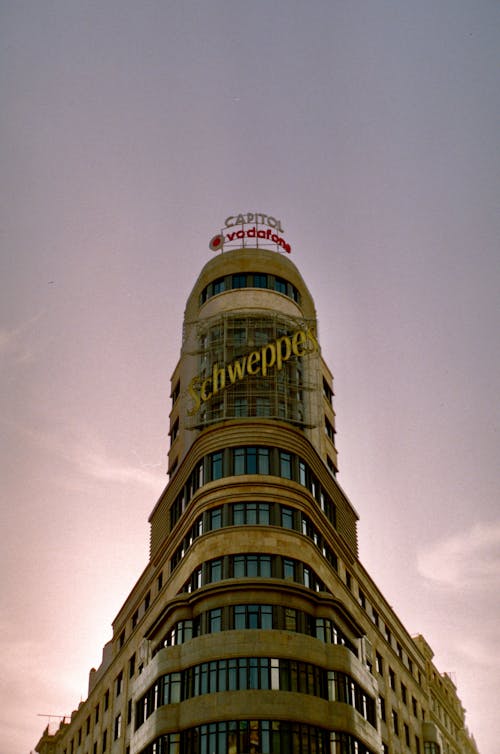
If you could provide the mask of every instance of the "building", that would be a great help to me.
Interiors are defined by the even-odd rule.
[[[358,559],[357,512],[338,483],[332,375],[321,355],[314,302],[297,268],[283,251],[240,246],[213,257],[202,269],[186,304],[180,359],[171,380],[169,483],[151,513],[150,560],[113,623],[113,639],[104,647],[101,667],[90,672],[88,698],[54,731],[47,728],[35,749],[41,754],[448,754],[477,754],[476,744],[465,728],[464,711],[451,678],[438,672],[432,662],[433,652],[422,636],[412,638]]]

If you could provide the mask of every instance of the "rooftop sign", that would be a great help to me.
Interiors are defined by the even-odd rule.
[[[261,375],[265,378],[272,369],[280,371],[286,361],[295,356],[300,358],[308,354],[320,352],[320,346],[316,336],[310,328],[294,330],[290,335],[280,336],[275,340],[264,345],[260,348],[238,358],[227,364],[214,363],[211,375],[203,379],[201,375],[194,376],[187,389],[194,403],[188,413],[192,417],[199,409],[202,403],[210,400],[213,396],[249,376]]]
[[[260,248],[274,248],[291,254],[291,247],[279,233],[284,233],[283,228],[280,220],[260,212],[248,212],[227,217],[221,231],[210,240],[209,247],[214,251],[222,251],[225,245],[231,245],[232,248],[250,246]]]

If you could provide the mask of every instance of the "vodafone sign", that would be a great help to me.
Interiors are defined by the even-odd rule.
[[[249,212],[227,217],[222,230],[209,241],[209,248],[214,251],[222,251],[225,244],[235,246],[254,246],[258,248],[274,248],[278,251],[282,250],[291,254],[291,247],[279,233],[284,233],[281,221],[263,213]],[[245,243],[246,239],[250,239],[250,243]]]

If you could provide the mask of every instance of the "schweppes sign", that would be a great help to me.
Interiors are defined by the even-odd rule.
[[[232,385],[244,379],[248,375],[252,376],[261,375],[265,377],[273,370],[280,371],[285,363],[293,356],[300,357],[320,351],[320,347],[316,337],[310,328],[296,330],[289,335],[283,336],[226,364],[214,363],[211,375],[203,378],[199,374],[191,380],[188,390],[193,402],[192,408],[188,412],[189,417],[196,414],[202,403],[206,402]]]

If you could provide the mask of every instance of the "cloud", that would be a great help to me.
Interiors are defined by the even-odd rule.
[[[106,454],[95,451],[87,451],[82,455],[75,459],[83,473],[97,479],[123,484],[134,483],[152,488],[157,491],[164,478],[160,475],[143,468],[113,460],[106,456]]]
[[[500,653],[491,650],[490,636],[482,635],[477,638],[469,636],[460,638],[459,640],[455,641],[455,645],[458,651],[465,657],[467,662],[470,667],[481,665],[485,667],[496,668],[500,668]],[[491,639],[496,642],[495,638],[491,635]]]
[[[60,712],[58,697],[63,697],[70,687],[69,678],[62,674],[55,680],[50,678],[48,668],[53,667],[59,660],[60,646],[56,647],[50,637],[41,637],[36,639],[19,637],[19,627],[2,620],[0,624],[0,659],[3,676],[6,682],[0,692],[0,728],[2,732],[2,740],[0,744],[0,754],[7,754],[17,749],[16,742],[22,737],[36,742],[50,719],[43,713]],[[19,710],[31,710],[30,716],[26,718]],[[59,721],[59,715],[53,715],[52,722],[57,725]],[[37,718],[33,718],[33,710],[37,710]],[[23,627],[24,634],[28,634],[28,629]]]
[[[4,327],[0,329],[0,356],[4,359],[16,364],[23,364],[33,362],[36,355],[36,349],[27,343],[28,336],[32,327],[42,316],[43,312],[40,312],[14,328],[8,329]]]
[[[460,589],[468,588],[485,589],[496,586],[500,587],[500,522],[477,523],[468,530],[441,540],[423,548],[417,555],[417,562],[420,573],[429,580],[444,586]]]
[[[165,475],[155,469],[160,465],[143,463],[139,465],[111,457],[107,453],[102,442],[92,433],[80,428],[73,428],[70,436],[57,435],[14,424],[4,419],[3,423],[13,426],[40,447],[70,464],[83,477],[120,484],[134,484],[151,489],[158,493],[166,483]],[[75,478],[72,483],[78,488],[80,482]],[[131,454],[138,456],[132,449]]]

